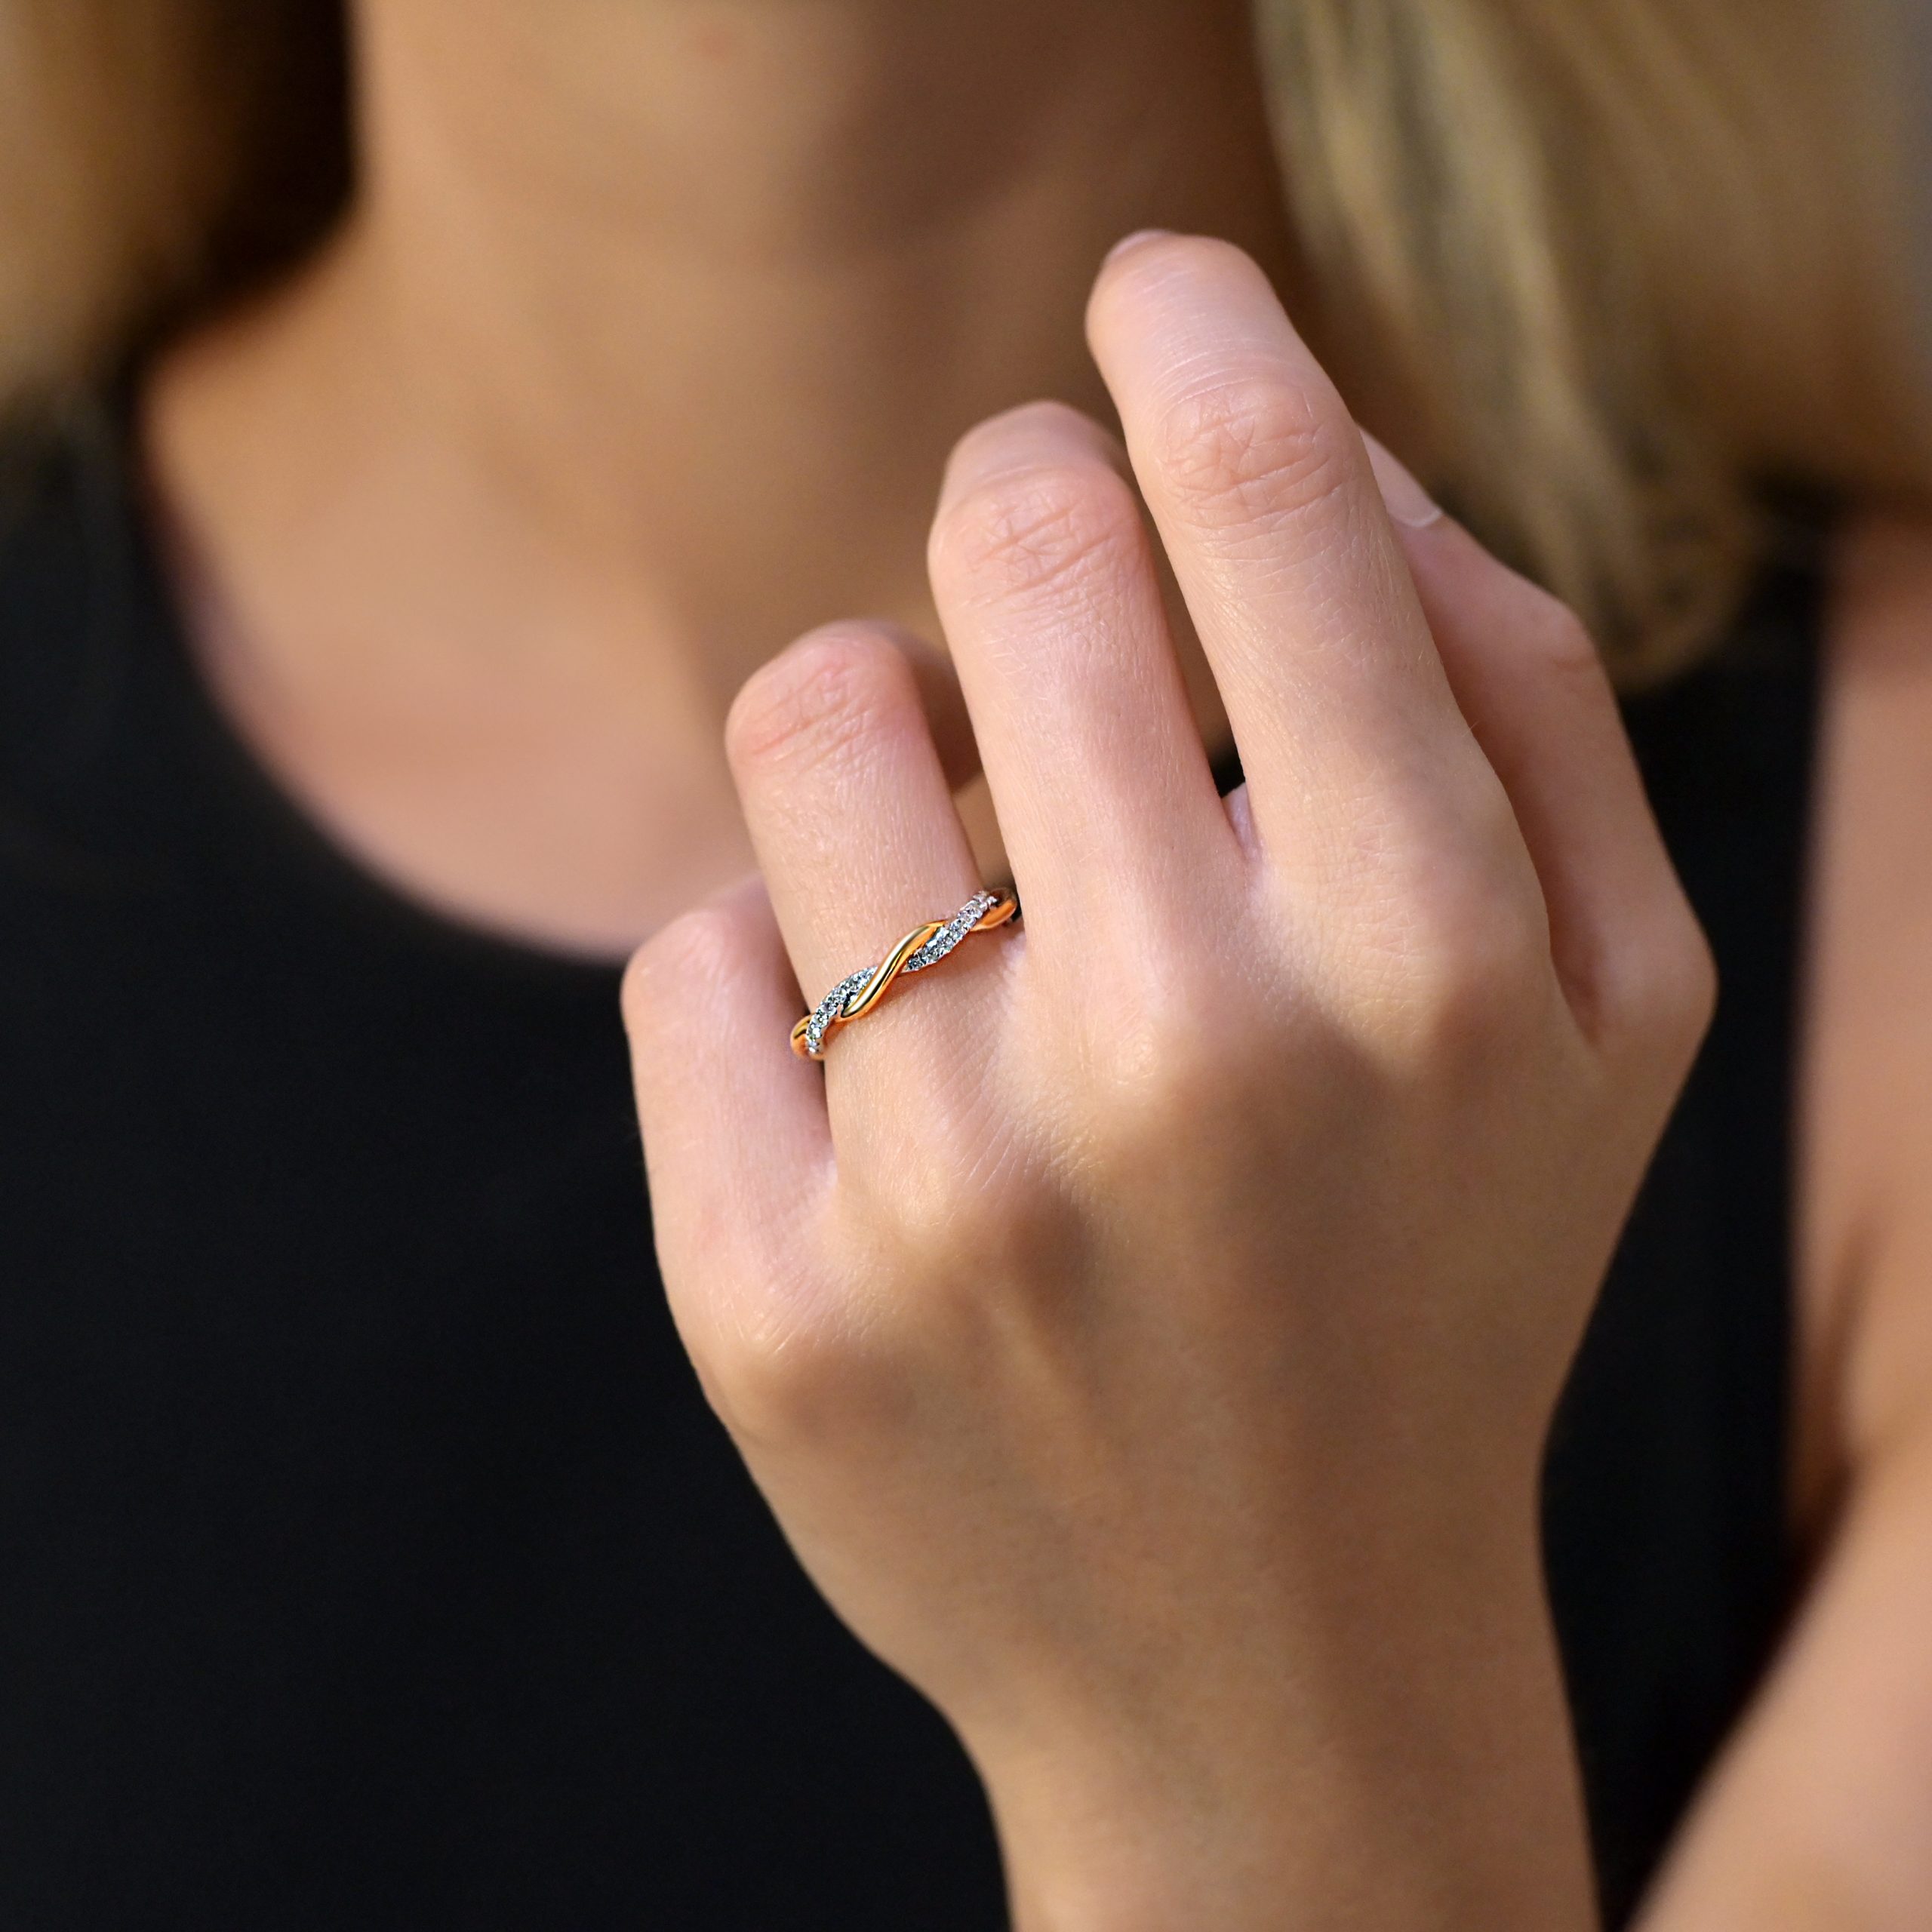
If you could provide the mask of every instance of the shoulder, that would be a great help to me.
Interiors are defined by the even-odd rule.
[[[1857,1471],[1900,1439],[1932,1428],[1932,520],[1870,514],[1844,526],[1834,545],[1827,602],[1811,857],[1799,1171],[1801,1500],[1815,1521]]]

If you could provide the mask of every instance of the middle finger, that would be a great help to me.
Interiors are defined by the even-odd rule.
[[[964,438],[952,457],[934,528],[930,561],[933,592],[968,706],[1008,855],[1036,937],[1198,900],[1200,886],[1236,851],[1192,710],[1164,611],[1150,538],[1118,442],[1088,418],[1059,404],[1035,404],[997,417]]]
[[[1228,709],[1263,844],[1290,869],[1348,854],[1361,824],[1421,834],[1416,847],[1439,846],[1444,829],[1495,823],[1495,783],[1457,709],[1355,424],[1257,266],[1236,248],[1205,238],[1153,234],[1121,245],[1101,272],[1089,309],[1089,338],[1120,413],[1136,471]]]

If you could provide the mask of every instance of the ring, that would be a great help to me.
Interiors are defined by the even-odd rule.
[[[1018,899],[1011,890],[979,893],[949,919],[924,924],[900,939],[881,963],[850,975],[831,989],[811,1013],[796,1023],[789,1035],[793,1051],[801,1057],[820,1060],[828,1035],[872,1011],[900,974],[920,972],[943,960],[973,933],[992,931],[1014,920],[1020,911]]]

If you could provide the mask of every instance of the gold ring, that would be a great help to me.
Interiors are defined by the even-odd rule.
[[[820,1060],[830,1033],[870,1012],[900,974],[921,972],[944,958],[972,934],[997,929],[1016,918],[1020,909],[1017,897],[1011,890],[980,892],[949,919],[924,924],[900,940],[880,964],[851,974],[832,989],[814,1010],[796,1023],[789,1035],[792,1049],[798,1056]]]

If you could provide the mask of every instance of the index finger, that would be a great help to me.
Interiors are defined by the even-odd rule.
[[[1325,814],[1331,834],[1346,841],[1368,796],[1380,826],[1401,819],[1436,832],[1463,816],[1493,824],[1494,781],[1457,708],[1357,427],[1257,266],[1233,245],[1200,238],[1151,234],[1123,245],[1103,268],[1088,309],[1089,340],[1119,412],[1134,466],[1226,706],[1263,843],[1278,857],[1306,853]]]

